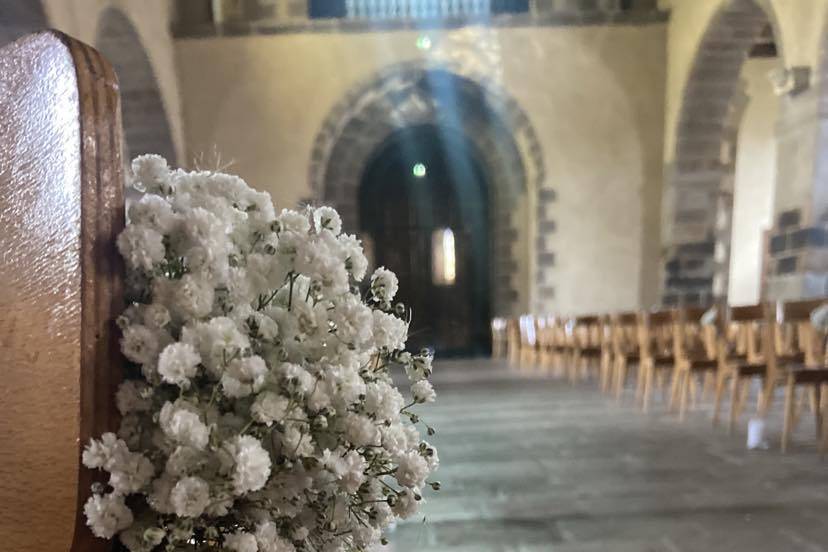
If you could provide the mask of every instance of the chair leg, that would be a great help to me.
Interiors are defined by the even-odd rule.
[[[726,381],[726,377],[724,372],[717,374],[715,386],[714,401],[713,423],[714,427],[718,425],[720,415],[722,398]]]
[[[684,421],[687,408],[687,406],[691,376],[690,370],[683,370],[679,386],[680,399],[679,408],[679,421]]]
[[[728,429],[728,433],[732,433],[734,431],[738,415],[739,405],[738,407],[739,396],[740,378],[738,373],[734,373],[732,378],[731,385],[730,415]]]
[[[705,372],[703,380],[703,385],[701,395],[701,399],[702,401],[706,400],[711,389],[711,388],[715,389],[716,379],[716,374],[712,372]]]
[[[675,366],[673,370],[670,392],[670,396],[668,406],[668,410],[672,412],[674,410],[678,396],[680,384],[681,377],[683,377],[682,370],[679,366]]]
[[[575,382],[577,370],[577,366],[579,362],[579,355],[573,354],[567,366],[567,376],[570,384],[574,384]]]
[[[607,391],[609,376],[609,365],[610,361],[609,357],[607,353],[602,353],[599,374],[599,385],[601,393],[606,393]]]
[[[828,428],[823,423],[823,431],[821,437],[820,435],[819,448],[820,456],[824,457],[825,452],[828,447]],[[823,394],[823,401],[824,405],[822,405],[823,415],[824,417],[828,412],[828,401],[825,400],[825,396]]]
[[[739,419],[742,413],[749,393],[751,380],[748,378],[741,381],[740,386],[738,397],[737,410],[736,418]]]
[[[688,376],[688,384],[689,400],[690,408],[696,408],[699,403],[699,387],[697,379],[691,372]]]
[[[786,386],[785,395],[784,418],[781,446],[781,449],[783,453],[787,452],[788,444],[793,425],[794,412],[796,399],[794,382],[792,376],[789,376]]]
[[[822,404],[821,388],[823,384],[817,382],[814,387],[813,395],[815,406],[814,413],[815,417],[816,435],[817,442],[819,443],[822,437],[823,413],[821,404]]]
[[[643,399],[647,375],[647,368],[645,364],[645,361],[641,360],[638,365],[636,384],[635,402],[638,406],[641,404]]]
[[[653,383],[656,371],[653,363],[649,362],[645,370],[644,375],[645,380],[644,384],[642,410],[646,413],[649,409],[649,405],[653,392]]]
[[[760,392],[762,395],[761,405],[759,414],[762,419],[766,417],[773,403],[774,395],[776,388],[776,380],[769,374],[764,374],[764,384],[763,388]]]
[[[626,383],[627,375],[627,363],[625,358],[619,356],[618,363],[618,379],[615,394],[616,399],[620,401],[622,398]]]

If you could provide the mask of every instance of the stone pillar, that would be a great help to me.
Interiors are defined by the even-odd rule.
[[[777,132],[777,155],[778,161],[776,194],[774,204],[774,226],[770,233],[766,281],[766,294],[768,298],[786,300],[823,296],[828,294],[828,152],[828,102],[820,98],[818,86],[801,93],[782,97]]]
[[[672,186],[665,198],[665,211],[671,219],[665,267],[665,280],[663,303],[668,306],[683,304],[706,304],[713,300],[713,283],[716,270],[715,254],[716,240],[716,220],[721,182],[726,173],[721,169],[707,169],[677,173],[671,180]]]

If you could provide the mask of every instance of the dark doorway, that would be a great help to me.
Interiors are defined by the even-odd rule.
[[[431,347],[443,355],[471,355],[488,353],[490,347],[489,320],[490,247],[488,216],[488,188],[485,171],[473,146],[463,134],[450,128],[425,125],[400,130],[379,147],[363,174],[360,190],[361,231],[369,237],[375,266],[386,266],[398,275],[400,282],[400,299],[413,310],[409,343],[412,348]]]

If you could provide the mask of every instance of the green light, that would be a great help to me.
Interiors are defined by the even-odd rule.
[[[426,166],[422,163],[417,163],[412,167],[412,172],[415,177],[420,178],[424,177],[426,174]]]
[[[420,35],[416,41],[416,47],[421,50],[428,50],[432,47],[432,42],[429,36],[425,35]]]

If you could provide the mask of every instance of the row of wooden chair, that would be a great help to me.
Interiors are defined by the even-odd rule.
[[[811,322],[811,314],[828,300],[815,300],[730,307],[723,305],[571,317],[525,315],[515,319],[498,318],[492,321],[493,354],[516,363],[545,367],[574,383],[589,379],[597,380],[600,389],[621,399],[630,379],[635,376],[635,400],[644,412],[649,409],[654,395],[661,390],[670,411],[676,411],[682,421],[688,409],[696,405],[713,391],[713,425],[719,424],[729,386],[729,431],[733,430],[743,412],[751,381],[759,378],[762,383],[757,400],[757,417],[766,418],[779,386],[785,388],[784,415],[781,445],[783,451],[787,450],[792,432],[801,416],[804,398],[808,400],[815,419],[818,445],[822,451],[828,444],[828,430],[824,431],[822,421],[828,407],[822,388],[828,384],[828,358],[826,354],[826,331]]]

